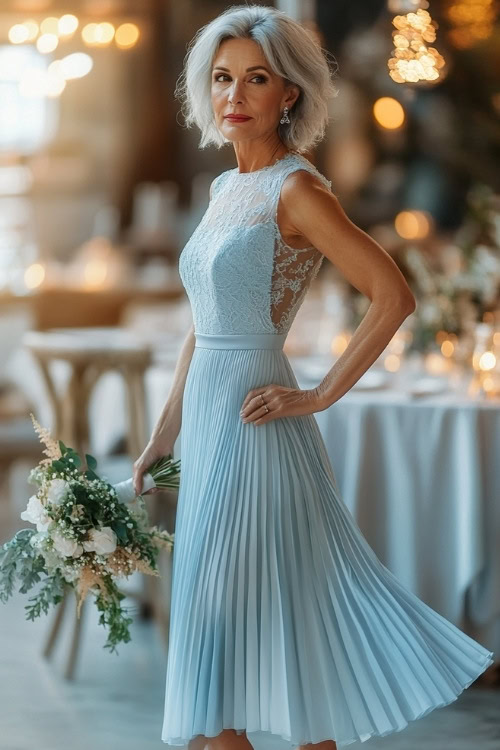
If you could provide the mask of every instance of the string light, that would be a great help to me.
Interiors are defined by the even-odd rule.
[[[45,17],[39,24],[32,19],[14,25],[9,29],[8,38],[11,44],[22,44],[36,41],[37,48],[43,53],[51,52],[57,47],[59,40],[68,41],[74,34],[80,24],[78,17],[70,13],[66,13],[59,18],[52,16]],[[129,49],[136,45],[140,36],[140,28],[134,23],[128,22],[120,24],[116,30],[114,25],[106,20],[100,23],[90,22],[85,24],[81,31],[81,38],[87,46],[103,47],[108,45],[114,40],[119,49]]]
[[[432,19],[428,11],[420,7],[414,12],[409,12],[403,15],[398,15],[393,18],[392,23],[396,28],[392,33],[394,48],[391,57],[388,61],[389,75],[396,83],[417,83],[421,81],[434,82],[442,78],[442,73],[445,63],[444,59],[435,47],[427,46],[436,40],[436,23]]]
[[[18,77],[19,94],[24,97],[47,97],[51,98],[59,96],[65,88],[68,80],[85,77],[92,69],[94,63],[90,56],[82,52],[75,52],[51,63],[46,70],[34,69],[25,70]],[[67,13],[59,17],[47,16],[39,23],[31,18],[11,26],[8,32],[9,41],[13,46],[34,43],[38,51],[43,55],[53,53],[60,44],[70,40],[80,25],[80,20],[75,14]],[[87,46],[102,47],[110,45],[114,40],[118,48],[127,50],[136,45],[141,33],[137,25],[130,22],[120,24],[117,28],[107,20],[99,23],[86,23],[81,30],[81,38]],[[36,8],[26,7],[26,10],[36,10]],[[44,11],[45,7],[38,9]]]

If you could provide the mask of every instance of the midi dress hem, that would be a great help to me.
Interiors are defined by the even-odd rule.
[[[247,737],[252,745],[252,739],[249,735],[253,733],[264,734],[268,740],[271,737],[290,743],[291,747],[296,748],[303,745],[312,744],[333,740],[339,748],[358,742],[365,742],[374,737],[382,738],[395,733],[403,731],[411,722],[416,721],[426,716],[436,709],[450,705],[458,699],[462,693],[484,673],[488,667],[494,663],[494,652],[489,652],[489,656],[485,658],[477,674],[465,684],[459,692],[450,699],[436,704],[432,704],[419,713],[407,719],[404,723],[394,726],[383,732],[374,731],[370,733],[343,740],[330,736],[312,739],[292,740],[291,736],[283,733],[270,732],[266,730],[229,727],[223,727],[216,735],[203,735],[209,738],[217,737],[224,729],[234,729],[238,735],[247,732]],[[189,742],[203,733],[199,733],[188,738],[162,739],[163,744],[182,747],[187,746]]]

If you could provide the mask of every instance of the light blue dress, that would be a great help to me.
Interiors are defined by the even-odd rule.
[[[171,614],[162,742],[185,747],[195,735],[216,736],[227,727],[244,732],[257,750],[284,750],[333,738],[339,747],[405,729],[408,723],[450,703],[492,663],[494,655],[415,596],[378,559],[343,502],[314,415],[278,418],[260,426],[242,422],[239,412],[248,390],[273,383],[299,388],[283,347],[287,332],[324,256],[313,247],[295,251],[282,241],[275,217],[284,178],[296,170],[307,170],[331,189],[331,184],[304,156],[291,152],[272,165],[249,173],[227,170],[215,180],[208,209],[181,253],[178,269],[192,307],[196,342],[182,397],[181,471],[172,566]]]

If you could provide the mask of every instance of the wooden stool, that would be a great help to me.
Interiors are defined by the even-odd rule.
[[[127,437],[129,454],[137,458],[145,447],[146,440],[144,373],[152,361],[152,354],[149,346],[140,342],[134,337],[121,329],[53,329],[46,331],[28,331],[23,338],[23,343],[31,352],[38,363],[45,383],[54,415],[53,435],[75,449],[84,459],[84,453],[89,451],[88,406],[92,390],[99,377],[106,371],[116,370],[122,373],[126,387],[129,425]],[[63,360],[71,366],[71,376],[65,393],[59,393],[51,373],[49,364],[51,360]]]
[[[85,452],[90,452],[89,441],[88,407],[92,390],[101,374],[109,370],[117,370],[122,373],[126,387],[128,411],[128,426],[127,441],[130,455],[135,458],[141,454],[147,442],[145,404],[144,375],[153,358],[150,348],[122,329],[52,329],[47,331],[28,331],[23,338],[23,344],[30,350],[40,367],[54,414],[54,426],[51,432],[54,438],[59,439],[76,450],[84,461]],[[149,608],[163,635],[164,639],[168,639],[168,620],[160,604],[159,580],[149,581],[150,576],[143,575],[144,590],[139,592],[125,591],[126,595],[135,598],[145,607]],[[79,621],[75,616],[71,643],[64,674],[67,680],[73,677],[81,636],[82,623],[87,600],[82,607]],[[43,651],[44,657],[50,657],[61,626],[68,597],[75,601],[73,590],[68,586],[57,611]],[[71,365],[71,376],[66,390],[61,393],[53,379],[49,364],[53,360],[63,360]],[[155,503],[151,502],[151,512],[155,514]]]

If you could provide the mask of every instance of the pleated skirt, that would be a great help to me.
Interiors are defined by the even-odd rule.
[[[283,750],[331,739],[338,747],[403,730],[410,722],[452,702],[493,662],[493,653],[475,641],[409,591],[375,555],[341,497],[315,415],[279,418],[262,425],[242,422],[239,413],[248,390],[273,383],[295,388],[299,386],[283,348],[285,334],[198,334],[182,397],[181,469],[172,564],[171,613],[162,742],[184,748],[198,735],[214,737],[226,728],[245,733],[256,750]]]

